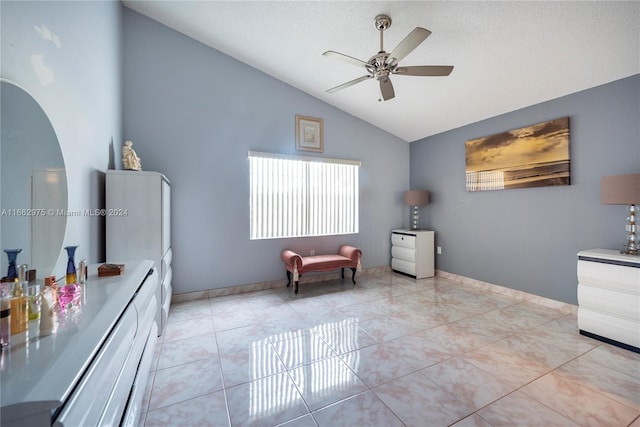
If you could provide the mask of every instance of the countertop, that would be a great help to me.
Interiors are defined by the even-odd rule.
[[[3,410],[20,410],[21,405],[29,403],[33,409],[34,402],[40,402],[42,410],[52,410],[61,405],[70,395],[83,374],[138,290],[147,274],[153,265],[153,261],[144,261],[127,263],[123,275],[97,278],[97,264],[89,267],[89,275],[86,284],[81,286],[80,304],[65,315],[59,315],[55,321],[57,328],[51,335],[41,338],[37,336],[37,321],[30,321],[30,334],[26,343],[14,344],[2,350],[0,358],[1,393],[0,398]]]

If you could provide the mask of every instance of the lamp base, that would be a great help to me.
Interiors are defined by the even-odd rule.
[[[627,236],[627,243],[624,247],[625,249],[620,251],[621,254],[631,255],[636,256],[640,256],[640,246],[638,243],[636,235],[637,228],[636,221],[636,213],[640,211],[640,208],[632,204],[629,207],[629,216],[627,217],[628,223],[626,226]]]
[[[640,250],[636,249],[625,249],[620,251],[620,254],[636,256],[639,256],[640,258]]]
[[[414,205],[413,208],[414,208],[412,218],[413,222],[411,226],[411,230],[413,231],[417,231],[418,229],[418,221],[419,217],[418,212],[418,206]]]

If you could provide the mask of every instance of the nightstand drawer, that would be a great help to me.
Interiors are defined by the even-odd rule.
[[[408,248],[399,246],[393,246],[391,251],[392,255],[392,258],[397,259],[401,259],[412,262],[415,262],[416,258],[416,253],[415,249]]]
[[[627,295],[631,298],[635,295],[640,295],[640,268],[621,265],[616,265],[584,260],[579,260],[577,266],[577,272],[580,284],[593,286],[608,289],[614,292],[621,292]]]
[[[415,236],[395,233],[392,233],[392,245],[397,246],[414,249],[415,247],[415,242],[416,238]]]
[[[392,269],[398,271],[414,276],[416,276],[416,264],[408,261],[395,258],[391,259],[391,265]]]

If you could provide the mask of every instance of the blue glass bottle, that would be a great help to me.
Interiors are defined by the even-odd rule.
[[[16,264],[17,256],[23,249],[4,249],[4,252],[7,253],[9,265],[8,266],[7,278],[13,280],[18,277],[16,268]]]
[[[77,281],[76,269],[74,259],[76,250],[78,246],[66,246],[65,249],[67,251],[68,259],[66,274],[66,285],[71,285],[76,283]]]

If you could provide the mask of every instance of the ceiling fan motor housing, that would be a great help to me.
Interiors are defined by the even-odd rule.
[[[367,63],[366,68],[372,76],[379,80],[386,78],[390,75],[397,66],[397,61],[394,59],[388,63],[387,60],[389,57],[389,53],[382,51],[370,58]]]

